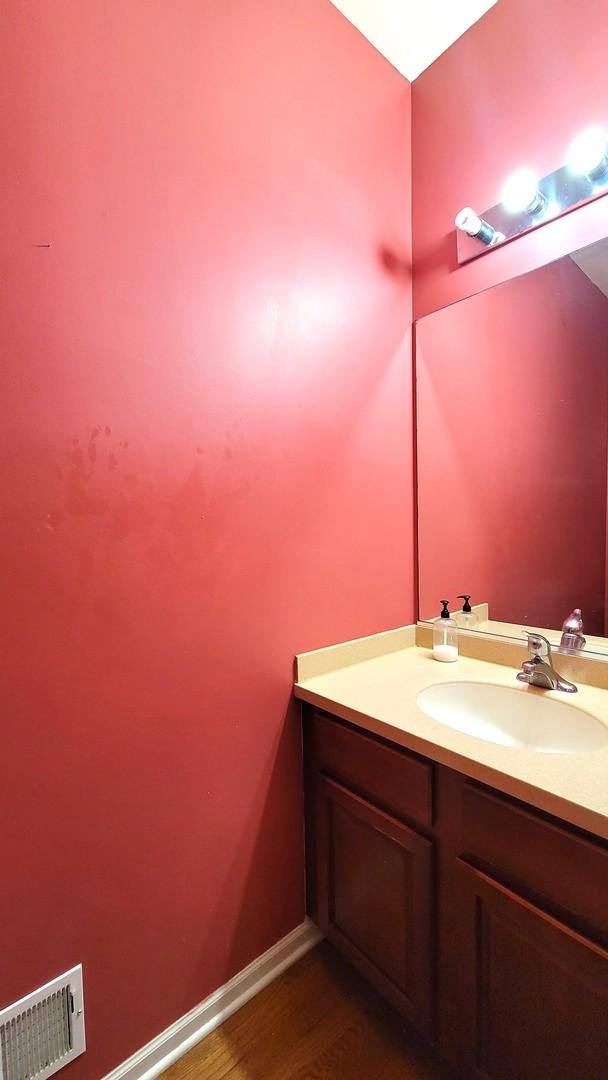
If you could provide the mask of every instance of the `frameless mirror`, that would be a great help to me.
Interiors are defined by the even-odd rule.
[[[425,317],[416,326],[419,591],[419,615],[424,621],[438,616],[441,598],[450,598],[455,611],[460,607],[459,594],[471,593],[473,605],[481,605],[479,629],[521,639],[522,627],[543,629],[557,646],[563,622],[576,607],[582,609],[587,652],[608,652],[608,569],[606,544],[608,497],[608,238]]]

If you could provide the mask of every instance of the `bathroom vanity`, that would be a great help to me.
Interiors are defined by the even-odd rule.
[[[572,754],[549,754],[487,743],[425,718],[416,702],[421,687],[447,681],[445,666],[433,662],[425,650],[413,647],[358,660],[342,654],[334,671],[326,654],[317,672],[302,665],[295,693],[303,700],[306,812],[308,911],[327,937],[411,1023],[430,1040],[462,1075],[493,1080],[575,1080],[598,1080],[608,1074],[608,812],[606,789],[608,747]],[[506,666],[462,658],[448,678],[508,686],[516,673]],[[606,691],[581,686],[579,708],[600,719]],[[542,697],[542,692],[521,688],[522,695]]]

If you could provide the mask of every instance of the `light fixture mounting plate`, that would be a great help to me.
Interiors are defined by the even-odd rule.
[[[469,235],[460,229],[456,229],[457,251],[457,262],[462,264],[497,249],[519,236],[545,224],[576,208],[608,194],[608,173],[595,180],[587,176],[576,175],[570,166],[565,165],[539,180],[537,189],[545,196],[546,202],[541,213],[536,214],[525,211],[518,213],[509,213],[501,202],[478,215],[497,232],[505,237],[490,246],[477,237]]]

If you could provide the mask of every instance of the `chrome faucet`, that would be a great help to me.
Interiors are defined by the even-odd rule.
[[[579,608],[573,610],[567,619],[563,622],[560,646],[561,650],[572,653],[584,648],[586,644],[586,640],[583,634],[583,622],[581,609]]]
[[[551,658],[551,644],[541,633],[522,631],[528,638],[528,646],[530,658],[523,663],[521,671],[517,675],[517,679],[537,687],[571,693],[577,692],[577,688],[574,684],[563,678],[555,671]]]

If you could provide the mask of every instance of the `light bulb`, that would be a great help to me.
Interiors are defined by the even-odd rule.
[[[505,239],[504,235],[496,231],[488,222],[481,218],[476,213],[471,207],[465,207],[456,215],[455,222],[456,227],[462,231],[466,232],[469,236],[477,238],[487,245],[492,246]]]
[[[571,144],[568,154],[568,164],[574,173],[596,179],[608,172],[608,137],[606,132],[601,126],[591,126],[578,134]]]
[[[546,198],[538,189],[538,183],[536,175],[531,169],[522,168],[511,175],[504,184],[501,195],[502,204],[507,212],[515,214],[523,213],[536,214],[546,205]]]
[[[465,207],[456,215],[455,222],[456,227],[465,232],[471,236],[477,236],[482,230],[483,225],[482,220],[471,207]]]

